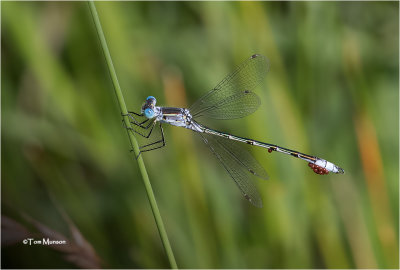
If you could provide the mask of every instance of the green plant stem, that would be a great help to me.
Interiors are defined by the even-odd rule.
[[[111,57],[101,25],[94,2],[89,0],[89,6],[100,41],[114,87],[120,109],[123,116],[123,120],[127,128],[131,128],[131,124],[127,115],[128,113],[122,92],[118,82],[117,76],[113,65]],[[137,159],[137,160],[144,184],[148,197],[155,220],[162,242],[170,264],[171,268],[177,269],[177,265],[168,238],[156,201],[144,163],[141,154]],[[140,152],[138,144],[133,132],[128,132],[130,142],[136,156],[138,156]]]

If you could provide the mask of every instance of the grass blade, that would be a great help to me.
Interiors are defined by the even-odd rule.
[[[89,1],[89,6],[94,22],[100,41],[107,64],[114,87],[115,92],[118,101],[125,125],[129,128],[131,127],[129,119],[127,115],[128,112],[116,74],[108,48],[95,5],[93,1]],[[159,233],[166,253],[171,267],[172,268],[176,269],[177,265],[163,223],[155,198],[142,156],[139,156],[137,160],[142,177],[151,207]],[[132,132],[128,132],[130,142],[136,156],[139,155],[139,147],[136,138]]]

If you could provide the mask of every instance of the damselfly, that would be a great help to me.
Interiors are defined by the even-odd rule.
[[[165,107],[156,106],[156,99],[152,96],[148,96],[141,109],[141,113],[129,112],[129,116],[135,128],[130,130],[148,139],[157,123],[161,131],[161,138],[151,143],[141,146],[140,151],[144,152],[157,149],[165,146],[165,142],[162,124],[164,123],[193,130],[198,133],[235,182],[247,200],[257,207],[262,207],[262,201],[255,185],[251,182],[250,174],[266,180],[269,176],[264,169],[239,143],[244,143],[265,148],[270,153],[274,151],[286,154],[306,161],[315,173],[323,175],[330,172],[343,174],[344,170],[329,161],[272,144],[233,135],[208,128],[197,120],[202,117],[217,119],[234,119],[246,116],[256,111],[261,104],[260,99],[252,90],[264,79],[269,67],[268,61],[263,55],[253,55],[222,80],[217,86],[198,100],[188,109],[183,108]],[[144,121],[138,121],[138,117],[145,117]]]

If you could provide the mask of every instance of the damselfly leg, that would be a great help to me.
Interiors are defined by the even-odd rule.
[[[150,119],[144,120],[146,121],[138,122],[137,120],[132,114],[136,115],[137,116],[142,117],[143,115],[133,112],[129,112],[128,116],[132,121],[129,122],[134,126],[130,128],[126,127],[125,122],[123,121],[125,128],[126,128],[130,131],[143,137],[147,139],[150,138],[151,134],[153,134],[154,127],[155,127],[157,123],[158,122]],[[164,147],[166,145],[165,141],[163,128],[161,123],[160,121],[158,126],[160,130],[160,137],[153,142],[143,145],[139,146],[140,151],[136,159],[139,157],[142,152],[146,152]],[[147,134],[144,133],[148,130]]]
[[[142,122],[138,122],[134,116],[132,115],[136,115],[138,117],[145,117],[142,112],[141,114],[131,111],[128,111],[128,114],[124,115],[123,113],[122,116],[127,116],[135,123],[140,126],[144,126],[142,125],[151,119],[145,118],[144,119]]]
[[[141,122],[138,122],[132,115],[132,113],[133,113],[138,116],[142,116],[143,117],[144,116],[133,112],[130,112],[125,116],[127,116],[133,121],[130,121],[134,128],[130,128],[126,127],[124,120],[123,123],[124,127],[141,136],[145,138],[149,138],[151,134],[156,123],[156,121],[151,119],[147,119]],[[148,131],[147,134],[143,133],[147,131]]]
[[[139,149],[140,149],[140,153],[150,151],[164,147],[166,144],[164,136],[164,133],[161,122],[160,121],[159,126],[161,134],[161,139],[158,140],[148,144],[140,146]],[[152,146],[153,146],[153,148],[142,150],[143,149],[148,147]],[[156,146],[157,144],[162,144],[157,146]]]

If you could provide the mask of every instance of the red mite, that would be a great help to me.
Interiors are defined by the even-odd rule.
[[[329,172],[328,170],[322,167],[312,163],[308,163],[308,166],[316,173],[322,175],[328,174]]]

